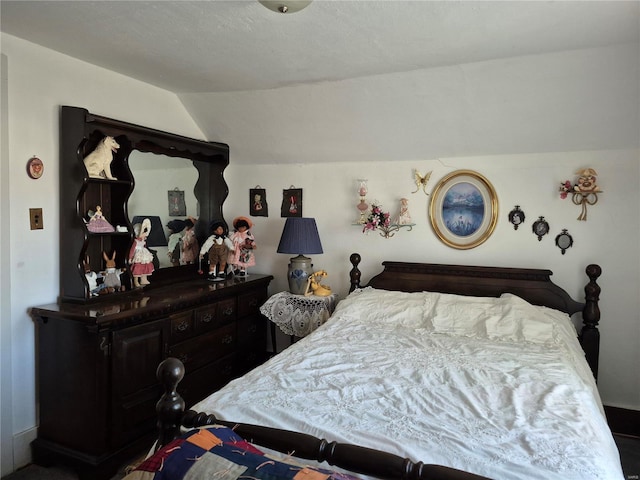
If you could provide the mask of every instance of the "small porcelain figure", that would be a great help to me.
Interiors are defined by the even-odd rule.
[[[146,247],[146,240],[151,230],[151,224],[149,219],[145,218],[139,228],[139,230],[129,253],[129,261],[132,265],[131,270],[133,277],[133,282],[135,288],[150,284],[147,277],[152,274],[154,270],[153,261],[153,255]]]
[[[95,212],[89,212],[90,219],[86,226],[89,231],[93,233],[109,233],[115,231],[114,227],[105,219],[102,213],[101,206],[98,205]]]
[[[397,224],[401,225],[412,224],[412,220],[408,208],[408,198],[402,198],[401,201],[400,210],[397,222]]]
[[[209,261],[209,268],[208,279],[214,281],[224,281],[226,277],[226,269],[229,251],[234,248],[233,244],[227,235],[226,227],[224,223],[220,221],[214,221],[211,225],[211,229],[212,234],[207,238],[200,251],[199,258],[203,259],[204,255],[208,253]]]
[[[246,217],[238,217],[233,220],[234,233],[230,236],[233,244],[233,249],[229,252],[228,262],[233,268],[233,274],[240,276],[247,276],[247,267],[255,266],[255,256],[254,251],[257,247],[254,236],[249,229],[253,227],[251,220]]]

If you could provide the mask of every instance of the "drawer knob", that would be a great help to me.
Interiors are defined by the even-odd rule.
[[[188,322],[186,321],[182,321],[176,328],[178,331],[183,332],[187,330],[189,326]]]
[[[229,344],[233,343],[233,336],[231,335],[225,335],[222,339],[222,343],[225,344]]]
[[[213,314],[209,313],[207,313],[202,316],[202,322],[205,323],[210,323],[213,319]]]
[[[234,309],[233,307],[228,307],[223,310],[223,315],[228,316],[229,316],[233,315]]]

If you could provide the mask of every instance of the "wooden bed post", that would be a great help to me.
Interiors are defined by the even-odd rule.
[[[185,370],[183,363],[178,359],[170,357],[161,362],[157,369],[156,375],[164,389],[164,393],[156,404],[158,435],[158,442],[156,446],[156,450],[172,441],[180,435],[180,430],[185,407],[185,402],[177,391],[177,386],[184,376]]]
[[[581,330],[579,339],[586,356],[587,361],[593,373],[595,379],[597,380],[600,336],[598,325],[600,318],[600,311],[598,303],[601,289],[596,281],[600,276],[602,272],[600,265],[591,264],[586,267],[586,273],[591,281],[584,287],[585,295],[585,306],[583,312],[583,326]]]
[[[350,257],[350,261],[353,267],[350,271],[350,281],[351,287],[350,285],[349,293],[353,292],[355,289],[360,287],[361,273],[362,272],[358,269],[358,265],[361,260],[361,256],[357,253],[353,253]]]

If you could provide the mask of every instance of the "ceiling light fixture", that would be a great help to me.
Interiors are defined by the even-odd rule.
[[[273,11],[281,13],[294,13],[300,11],[306,7],[310,4],[312,0],[259,0],[259,4],[260,3],[267,8]]]

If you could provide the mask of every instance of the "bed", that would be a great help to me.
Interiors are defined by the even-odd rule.
[[[600,266],[588,265],[584,302],[577,302],[551,280],[549,270],[384,262],[384,270],[361,286],[360,255],[351,255],[351,293],[341,301],[327,323],[254,370],[195,405],[187,413],[176,389],[184,369],[177,359],[167,359],[158,370],[166,392],[158,404],[161,449],[152,457],[155,467],[143,464],[139,478],[209,478],[233,471],[228,478],[348,478],[345,473],[383,478],[435,479],[623,479],[618,452],[606,421],[596,384],[598,362]],[[186,460],[176,461],[180,472],[205,463],[199,434],[210,435],[217,440],[204,442],[208,455],[227,445],[232,452],[218,453],[228,464],[214,466],[205,474],[159,476],[158,464],[167,471],[173,452],[183,451]],[[251,466],[234,464],[233,455],[245,458],[257,455]],[[244,440],[267,447],[266,451],[247,452]],[[282,469],[260,477],[254,467]],[[579,333],[571,319],[572,314],[581,314]],[[180,431],[180,427],[211,426],[204,430]],[[274,460],[275,449],[289,455]]]

